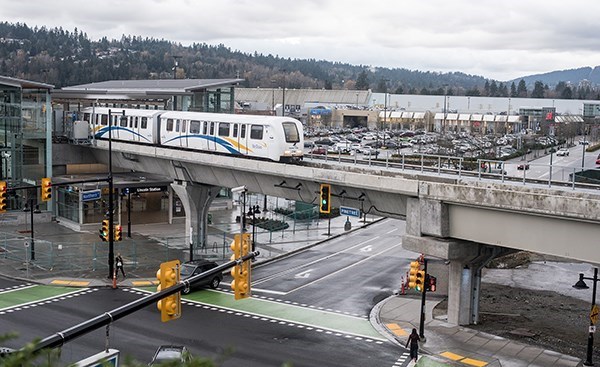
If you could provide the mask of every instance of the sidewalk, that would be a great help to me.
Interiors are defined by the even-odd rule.
[[[569,367],[582,366],[582,361],[578,358],[531,346],[493,335],[473,330],[467,327],[453,326],[441,319],[433,319],[432,311],[439,300],[432,299],[426,302],[425,322],[424,331],[425,341],[420,343],[420,358],[416,366],[444,366],[533,367]],[[371,312],[371,323],[384,335],[389,339],[400,344],[404,347],[412,328],[419,330],[421,298],[410,295],[394,295],[380,302]]]

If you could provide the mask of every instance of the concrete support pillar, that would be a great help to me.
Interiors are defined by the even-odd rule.
[[[472,272],[468,265],[463,261],[457,260],[452,260],[449,265],[448,288],[448,323],[455,325],[468,325],[471,323],[472,309],[473,304],[472,299],[473,295],[472,278]]]
[[[186,214],[185,225],[186,230],[185,232],[186,240],[190,245],[190,249],[199,247],[204,248],[207,242],[208,212],[211,203],[220,191],[220,187],[187,182],[180,183],[173,183],[171,186],[182,202]],[[193,250],[190,253],[190,260],[193,260]],[[193,243],[194,239],[197,239],[197,243]]]

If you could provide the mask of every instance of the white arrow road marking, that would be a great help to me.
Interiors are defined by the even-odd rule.
[[[309,278],[310,276],[310,272],[311,272],[315,269],[309,269],[295,275],[295,278]]]

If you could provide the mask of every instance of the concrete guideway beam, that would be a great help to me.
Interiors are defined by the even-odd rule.
[[[191,229],[185,233],[186,242],[190,244],[190,251],[194,248],[204,248],[207,242],[208,214],[209,209],[212,202],[221,189],[218,187],[190,182],[179,182],[171,183],[171,186],[182,202],[186,214],[185,223],[185,228]],[[189,260],[193,260],[195,252],[191,251]],[[198,240],[194,244],[194,239]]]

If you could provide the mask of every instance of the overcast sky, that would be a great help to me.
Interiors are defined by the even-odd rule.
[[[29,26],[59,27],[72,32],[76,27],[94,41],[104,36],[119,39],[123,34],[166,39],[187,45],[193,43],[222,44],[236,50],[305,59],[310,58],[376,67],[405,68],[413,70],[447,72],[458,71],[503,81],[528,75],[600,64],[600,0],[393,0],[220,0],[214,1],[186,0],[104,0],[91,2],[78,0],[0,0],[3,21],[25,23]]]

